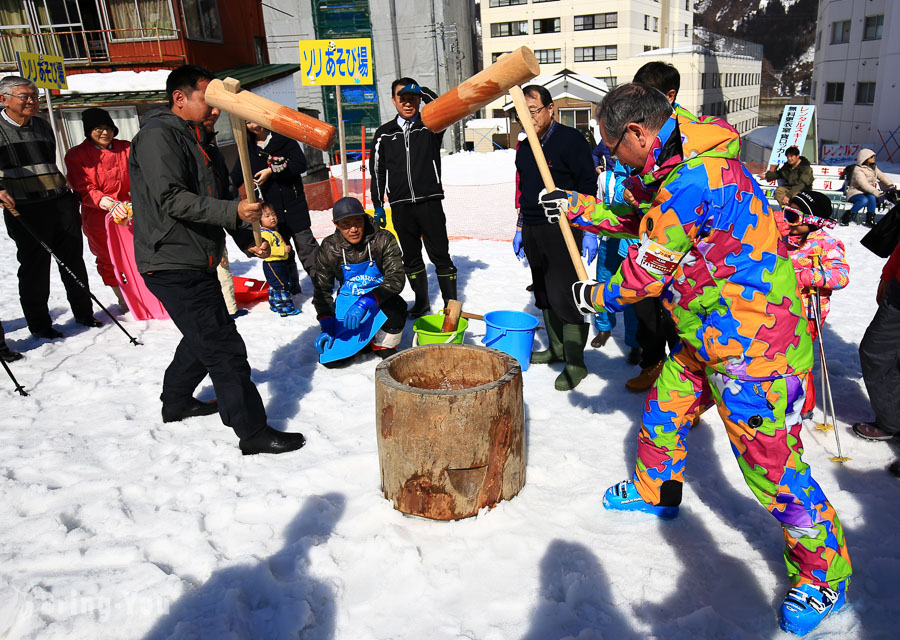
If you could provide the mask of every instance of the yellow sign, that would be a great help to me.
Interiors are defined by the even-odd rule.
[[[351,39],[299,41],[302,86],[357,85],[373,85],[372,64],[372,47],[370,38],[355,38]]]
[[[21,76],[35,83],[38,87],[46,89],[67,89],[67,85],[63,57],[25,52],[17,52],[18,65]]]

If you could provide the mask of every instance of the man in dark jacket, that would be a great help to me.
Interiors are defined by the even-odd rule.
[[[77,198],[67,188],[65,178],[57,167],[55,139],[50,125],[38,115],[40,107],[37,87],[24,77],[8,76],[0,80],[0,175],[0,204],[4,209],[4,219],[8,235],[15,243],[18,263],[18,284],[20,303],[30,332],[37,337],[48,339],[60,338],[64,335],[52,326],[48,305],[50,289],[50,254],[40,245],[42,240],[86,287],[88,279],[82,253],[81,219],[79,215]],[[93,316],[90,294],[60,267],[60,273],[76,322],[91,327],[101,326]],[[15,208],[20,218],[9,212]],[[37,237],[27,231],[25,223]]]
[[[566,366],[555,382],[555,389],[572,390],[587,374],[583,353],[589,329],[569,292],[578,278],[558,224],[549,224],[538,201],[543,185],[531,147],[527,142],[521,142],[516,153],[518,220],[514,248],[521,247],[530,264],[536,306],[543,311],[549,342],[548,349],[533,353],[532,363],[566,362]],[[549,92],[544,86],[530,85],[522,90],[555,184],[558,189],[581,189],[588,193],[596,193],[596,178],[590,146],[580,132],[554,120],[555,107]],[[583,233],[573,228],[576,243],[581,246]],[[591,235],[595,254],[597,242],[596,236]]]
[[[308,205],[305,196],[302,175],[307,169],[307,160],[299,143],[285,136],[268,130],[254,123],[247,123],[251,172],[264,200],[272,206],[279,220],[278,231],[293,247],[295,256],[312,280],[318,244],[312,232]],[[243,175],[239,160],[232,169],[231,178],[234,185],[239,188],[243,185]],[[289,259],[292,271],[296,277],[296,263],[293,257]],[[291,293],[301,293],[297,290]]]
[[[804,190],[811,190],[814,178],[811,165],[807,158],[800,155],[799,149],[794,145],[785,150],[786,162],[774,171],[768,171],[763,174],[759,174],[760,178],[767,180],[779,180],[783,183],[774,190],[773,198],[782,206],[786,206],[794,196]]]
[[[431,91],[418,85],[415,80],[405,77],[392,82],[392,101],[399,115],[377,129],[373,138],[370,153],[371,195],[379,224],[384,226],[386,220],[382,206],[386,195],[390,200],[393,222],[402,250],[404,267],[416,300],[408,313],[414,318],[427,314],[430,308],[425,265],[421,255],[423,242],[430,261],[434,264],[444,305],[457,297],[457,270],[450,257],[446,221],[441,201],[444,197],[441,181],[440,148],[443,133],[434,133],[427,129],[419,116],[419,107],[423,97],[427,103],[436,96]]]
[[[326,344],[331,344],[343,326],[354,330],[368,313],[376,313],[380,309],[387,319],[372,341],[372,349],[383,357],[391,355],[399,344],[407,317],[406,304],[399,295],[404,286],[404,272],[399,245],[390,231],[376,228],[359,201],[351,197],[345,197],[336,202],[333,209],[334,233],[323,240],[318,252],[314,280],[315,287],[313,301],[323,333],[316,340],[316,349],[322,354]],[[336,318],[335,305],[333,294],[336,282],[348,295],[361,295],[342,318]]]
[[[225,243],[224,226],[240,246],[259,258],[268,257],[269,245],[254,246],[252,235],[242,224],[260,220],[260,205],[228,200],[228,178],[223,164],[210,147],[211,137],[202,124],[213,112],[205,100],[205,88],[214,77],[209,71],[194,65],[184,65],[168,74],[166,90],[170,108],[148,113],[133,141],[129,164],[134,214],[135,260],[148,288],[162,302],[183,337],[164,376],[162,395],[162,418],[165,423],[218,412],[223,422],[235,430],[243,454],[280,453],[300,448],[306,441],[300,433],[282,433],[269,427],[263,403],[251,379],[246,348],[225,305],[216,274]],[[209,373],[218,399],[207,404],[192,397],[194,390]]]

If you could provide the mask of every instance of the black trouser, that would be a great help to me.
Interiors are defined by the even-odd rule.
[[[178,406],[190,400],[198,384],[209,374],[215,391],[220,416],[224,424],[232,428],[241,439],[250,437],[267,425],[267,418],[264,406],[251,377],[245,344],[227,310],[215,272],[206,272],[191,270],[167,270],[142,275],[147,287],[163,304],[183,337],[164,376],[161,398],[164,405]]]
[[[532,272],[533,292],[538,309],[551,309],[564,324],[584,324],[584,317],[575,304],[571,286],[579,279],[567,249],[559,224],[548,224],[539,225],[525,225],[522,231],[523,247]],[[583,234],[580,230],[572,229],[576,245],[580,248]]]
[[[455,268],[449,253],[449,243],[446,226],[446,218],[440,200],[436,199],[413,204],[391,204],[392,221],[401,247],[404,269],[407,275],[420,272],[426,268],[422,255],[422,247],[423,243],[429,259],[435,266],[437,275],[455,273]]]
[[[18,212],[29,227],[54,253],[84,285],[88,287],[88,277],[82,255],[83,247],[81,221],[76,202],[72,196],[65,195],[39,204],[24,204],[17,206]],[[15,242],[17,250],[19,295],[23,313],[29,328],[33,332],[51,329],[51,323],[48,305],[50,289],[50,268],[51,256],[12,214],[4,209],[4,219],[9,237]],[[58,268],[71,308],[76,319],[86,319],[92,316],[92,303],[88,291],[80,286],[64,269]]]
[[[310,228],[307,228],[296,233],[291,236],[283,236],[287,239],[289,237],[292,243],[296,259],[300,262],[310,279],[313,279],[316,261],[317,253],[319,246]]]
[[[387,318],[382,328],[384,332],[393,334],[402,332],[406,322],[408,313],[407,308],[407,304],[400,296],[395,294],[388,297],[380,304],[380,308]]]
[[[869,397],[870,403],[875,413],[877,426],[884,431],[895,435],[900,434],[900,309],[884,301],[879,307],[859,346],[859,353],[862,373]]]
[[[636,338],[642,349],[640,368],[646,368],[654,365],[665,359],[667,355],[666,349],[667,343],[671,351],[679,339],[674,323],[658,298],[644,298],[633,305],[638,324],[636,331]]]

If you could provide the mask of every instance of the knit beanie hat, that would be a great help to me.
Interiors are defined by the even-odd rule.
[[[832,203],[828,196],[820,192],[805,190],[792,197],[789,204],[785,209],[785,218],[790,223],[795,224],[799,222],[818,228],[833,228],[836,221],[830,219],[832,212]],[[789,215],[795,211],[800,215],[793,220],[789,219]]]
[[[108,112],[102,108],[94,107],[84,111],[81,116],[84,127],[85,136],[89,138],[93,129],[102,125],[107,125],[113,128],[114,136],[118,136],[119,131]]]

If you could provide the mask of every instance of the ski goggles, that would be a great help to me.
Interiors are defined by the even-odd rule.
[[[824,227],[830,229],[834,228],[837,221],[820,217],[805,213],[796,208],[789,206],[783,206],[782,213],[785,221],[792,225],[804,224],[820,228]]]

